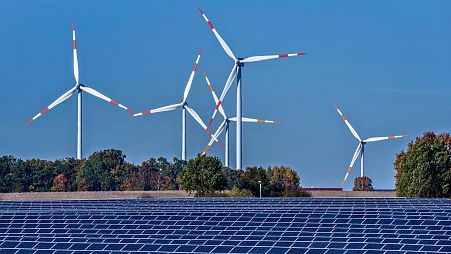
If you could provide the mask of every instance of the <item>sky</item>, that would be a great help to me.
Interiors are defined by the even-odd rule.
[[[278,125],[243,123],[243,166],[260,166],[287,165],[298,171],[303,187],[340,187],[355,149],[358,144],[332,105],[337,104],[361,137],[407,134],[407,138],[372,143],[365,146],[365,170],[376,189],[393,189],[395,181],[393,163],[397,153],[406,148],[408,143],[426,131],[449,132],[451,128],[451,32],[451,1],[240,1],[236,0],[218,1],[9,1],[0,2],[0,64],[1,82],[0,155],[12,155],[23,159],[36,158],[52,160],[76,156],[77,101],[75,95],[26,126],[27,121],[74,85],[72,50],[72,21],[76,26],[80,82],[139,112],[180,102],[199,49],[204,49],[188,100],[189,104],[207,124],[215,106],[213,99],[200,71],[205,70],[219,97],[233,63],[223,50],[197,9],[201,7],[237,57],[285,53],[308,52],[306,56],[272,60],[245,65],[242,72],[243,116],[280,121]],[[130,162],[139,163],[151,157],[181,157],[181,110],[129,119],[128,112],[87,94],[83,98],[83,147],[85,156],[103,149],[113,148],[122,150]],[[201,153],[210,138],[193,119],[187,116],[187,154],[190,159]],[[236,114],[235,83],[222,103],[229,117]],[[230,152],[231,166],[235,166],[235,125],[231,124]],[[344,188],[352,189],[353,179],[359,175],[360,165],[357,161]],[[215,145],[209,153],[223,159],[224,149]],[[222,119],[218,116],[211,128],[215,131]]]

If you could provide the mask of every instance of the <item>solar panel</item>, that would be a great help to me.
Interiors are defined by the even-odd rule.
[[[337,253],[363,253],[367,254],[390,253],[451,253],[451,201],[446,199],[344,198],[243,198],[231,199],[209,198],[205,199],[99,200],[42,201],[36,202],[0,201],[0,253],[149,253]]]

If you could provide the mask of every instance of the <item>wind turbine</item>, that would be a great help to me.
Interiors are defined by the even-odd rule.
[[[201,48],[197,57],[196,62],[190,76],[185,89],[182,101],[179,103],[157,108],[134,114],[133,117],[151,114],[154,113],[170,111],[174,110],[180,107],[182,108],[182,160],[186,160],[186,111],[195,119],[214,140],[217,141],[210,130],[201,119],[196,112],[192,108],[188,106],[187,100],[188,96],[194,76],[196,71],[202,51]]]
[[[364,139],[362,140],[346,118],[342,113],[338,107],[338,106],[334,105],[335,108],[348,127],[352,134],[359,142],[352,159],[349,167],[348,168],[344,179],[342,185],[343,186],[358,156],[360,155],[361,159],[361,177],[365,176],[364,175],[364,152],[365,144],[367,143],[385,140],[390,139],[394,139],[404,137],[407,135],[388,136],[382,137],[375,137]]]
[[[236,169],[242,169],[242,102],[241,88],[242,84],[241,75],[242,67],[243,69],[245,63],[255,62],[260,61],[281,58],[296,56],[302,56],[307,53],[279,54],[275,55],[259,56],[254,56],[245,58],[235,57],[232,51],[224,40],[219,34],[213,25],[202,10],[198,8],[203,17],[208,24],[217,39],[226,53],[234,62],[233,68],[232,69],[225,84],[225,86],[219,99],[211,119],[208,126],[210,126],[219,108],[235,77],[237,77],[237,89],[236,98],[237,102],[236,115],[237,119],[236,136]]]
[[[218,109],[224,119],[220,126],[218,128],[214,135],[217,139],[224,129],[225,131],[225,167],[229,167],[229,125],[231,121],[237,122],[237,117],[233,117],[229,118],[225,113],[221,103]],[[274,121],[257,119],[242,117],[242,121],[245,122],[268,123],[274,124],[278,122]],[[206,72],[203,72],[205,79],[214,99],[215,103],[217,104],[219,100],[207,76]],[[206,154],[212,145],[215,139],[211,138],[210,142],[208,143],[203,152],[202,155]]]
[[[95,90],[80,83],[79,80],[79,75],[77,53],[75,31],[75,26],[76,25],[72,24],[73,42],[73,63],[75,82],[76,80],[75,86],[61,96],[47,107],[40,112],[27,122],[28,125],[39,117],[47,112],[51,109],[64,101],[70,97],[76,92],[78,96],[77,136],[77,159],[82,159],[82,91],[86,92],[94,96],[104,100],[112,104],[120,107],[132,113],[133,113],[133,110],[117,102]]]

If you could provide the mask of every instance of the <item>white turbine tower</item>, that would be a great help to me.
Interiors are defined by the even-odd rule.
[[[77,159],[82,159],[82,91],[86,92],[94,96],[104,100],[122,108],[132,113],[134,112],[129,108],[115,101],[95,90],[80,83],[79,78],[78,64],[76,42],[75,31],[75,27],[73,23],[72,27],[73,33],[73,63],[75,82],[76,80],[75,86],[61,96],[47,107],[40,112],[26,123],[29,124],[39,117],[44,114],[51,109],[61,103],[67,99],[73,94],[77,91],[78,99],[77,134]]]
[[[226,167],[229,167],[229,125],[231,121],[237,122],[237,117],[228,118],[221,104],[220,104],[218,109],[224,119],[220,126],[218,128],[214,135],[217,139],[224,129],[225,131],[225,156],[224,163]],[[242,117],[242,121],[245,122],[268,123],[272,123],[274,124],[278,122],[274,121],[257,119]],[[203,72],[205,78],[208,86],[211,92],[215,102],[217,104],[219,100],[205,72]],[[202,155],[206,154],[214,142],[216,140],[212,138],[208,144],[203,151]]]
[[[361,159],[361,177],[365,176],[364,175],[364,148],[366,143],[374,142],[379,141],[390,139],[394,139],[404,137],[407,135],[388,136],[382,137],[375,137],[364,139],[362,140],[354,129],[349,122],[336,105],[334,105],[335,108],[348,127],[352,134],[359,142],[352,159],[349,167],[348,168],[344,179],[342,185],[343,186],[358,156],[360,155]]]
[[[186,111],[197,121],[212,138],[217,141],[210,130],[201,119],[196,112],[192,108],[188,106],[187,100],[188,96],[194,76],[196,71],[202,51],[201,49],[197,57],[196,62],[190,76],[185,89],[183,98],[181,102],[179,103],[166,106],[141,112],[133,115],[135,117],[154,113],[170,111],[174,110],[182,106],[182,156],[181,154],[182,160],[186,160]]]
[[[244,58],[237,58],[227,44],[219,34],[213,25],[202,10],[198,8],[203,17],[206,21],[217,39],[226,53],[234,62],[234,64],[218,102],[215,108],[215,110],[211,119],[209,125],[210,126],[219,108],[235,77],[237,77],[237,89],[236,98],[237,102],[236,115],[237,119],[236,140],[236,169],[241,169],[242,167],[242,108],[242,101],[241,88],[242,84],[241,75],[242,68],[245,63],[255,62],[260,61],[281,58],[296,56],[302,56],[307,53],[284,54],[261,56],[255,56]]]

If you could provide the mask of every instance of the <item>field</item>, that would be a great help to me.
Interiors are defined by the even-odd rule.
[[[227,199],[211,198],[203,199],[183,198],[175,199],[166,199],[70,200],[62,201],[0,201],[0,253],[164,253],[381,253],[451,253],[451,200],[443,199],[351,198],[257,198]]]

